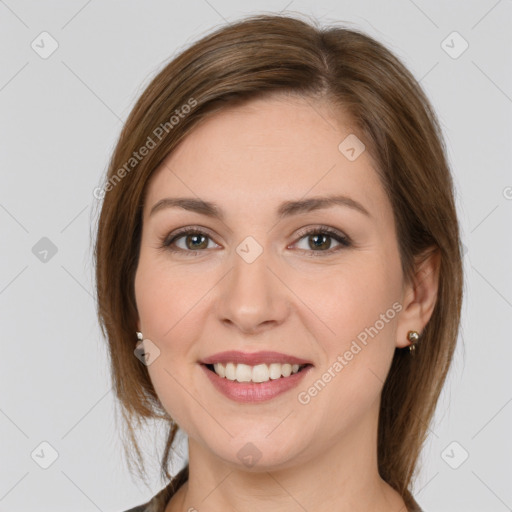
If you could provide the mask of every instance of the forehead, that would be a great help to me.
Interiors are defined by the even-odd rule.
[[[226,107],[202,120],[181,142],[154,173],[147,187],[146,209],[164,196],[195,196],[239,208],[241,198],[244,204],[264,204],[313,195],[339,193],[353,196],[357,201],[376,206],[386,201],[383,189],[368,151],[363,151],[355,160],[347,158],[345,141],[362,141],[351,119],[338,107],[335,111],[332,105],[309,98],[278,95],[251,100],[241,105]],[[355,147],[359,153],[362,147]]]

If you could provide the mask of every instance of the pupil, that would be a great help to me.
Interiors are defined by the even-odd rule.
[[[315,240],[314,245],[317,248],[322,246],[322,245],[328,237],[325,235],[313,235],[313,239]],[[324,241],[317,244],[317,240],[319,239],[323,239]],[[327,245],[329,245],[328,243]]]
[[[202,235],[198,234],[192,234],[194,235],[189,235],[190,239],[195,241],[192,242],[192,248],[198,249],[197,248],[201,246],[201,244],[197,245],[195,242],[200,238],[207,238]]]

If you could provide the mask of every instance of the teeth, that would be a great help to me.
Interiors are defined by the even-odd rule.
[[[213,366],[215,371],[219,376],[232,381],[245,382],[253,382],[258,383],[265,382],[283,377],[287,377],[298,372],[301,366],[297,364],[287,364],[273,363],[269,365],[265,364],[261,364],[254,366],[250,366],[245,364],[241,364],[228,363],[225,365],[221,363],[215,363]]]
[[[225,368],[225,378],[227,378],[229,380],[235,380],[236,376],[236,366],[232,363],[228,363]]]

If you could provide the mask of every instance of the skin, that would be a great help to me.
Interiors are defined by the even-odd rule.
[[[135,287],[139,329],[161,352],[148,367],[150,378],[165,409],[188,435],[190,479],[167,504],[166,512],[195,510],[222,511],[382,511],[407,511],[401,496],[379,477],[377,469],[377,426],[381,391],[396,347],[408,347],[407,331],[422,331],[432,313],[437,292],[437,266],[433,256],[422,264],[413,283],[407,283],[402,274],[392,208],[367,150],[351,162],[337,148],[353,130],[349,117],[318,100],[276,95],[219,111],[196,127],[156,171],[148,184],[143,213],[143,231]],[[213,387],[197,362],[204,357],[230,349],[251,352],[273,350],[310,360],[315,366],[299,386],[267,402],[242,404],[230,400]],[[402,310],[383,327],[324,388],[305,405],[296,396],[318,380],[366,327],[372,326],[397,302]],[[275,209],[284,201],[341,193],[363,204],[370,216],[348,207],[336,206],[278,220]],[[152,206],[164,197],[194,197],[217,203],[226,216],[222,221],[179,208],[165,208],[149,216]],[[300,228],[327,225],[350,237],[353,245],[345,247],[331,237],[318,249],[313,235],[298,235]],[[207,239],[182,236],[174,245],[180,253],[161,248],[162,240],[180,227],[202,227]],[[264,251],[254,262],[248,264],[235,250],[247,236],[252,236]],[[236,455],[249,442],[256,446],[262,457],[249,469]],[[197,244],[202,252],[190,254]]]

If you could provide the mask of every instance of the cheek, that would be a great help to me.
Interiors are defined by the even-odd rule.
[[[373,407],[381,392],[394,354],[396,324],[401,305],[399,301],[400,275],[396,265],[388,265],[385,261],[369,257],[360,259],[358,264],[332,274],[329,291],[321,297],[318,289],[312,299],[316,301],[315,309],[330,330],[328,334],[315,337],[325,353],[321,366],[315,376],[302,387],[301,403],[310,402],[325,423],[327,436],[335,436],[341,427],[348,429]]]
[[[196,391],[189,389],[191,372],[197,371],[195,363],[197,356],[193,352],[196,348],[191,340],[197,339],[200,326],[196,316],[201,309],[200,301],[208,289],[204,279],[186,275],[175,268],[170,268],[168,264],[155,258],[150,260],[142,251],[135,279],[135,293],[142,333],[158,347],[159,355],[148,367],[148,372],[157,395],[164,408],[177,423],[187,431],[193,431],[195,425],[190,422],[190,392],[195,396],[200,396]]]
[[[364,364],[370,364],[377,369],[385,368],[394,349],[396,323],[401,306],[398,302],[400,295],[400,270],[395,261],[373,254],[367,254],[360,257],[356,263],[345,269],[333,274],[330,284],[330,292],[323,297],[318,310],[322,312],[322,318],[335,334],[327,337],[330,341],[326,349],[331,361],[339,355],[351,350],[355,359],[364,360]],[[348,359],[352,356],[347,354]]]
[[[199,303],[205,300],[207,292],[214,285],[213,278],[208,278],[209,273],[190,272],[169,264],[165,259],[156,258],[150,259],[142,254],[135,279],[135,293],[138,311],[144,336],[165,344],[172,350],[184,329],[188,329],[189,335],[194,327],[193,317],[201,308]]]

